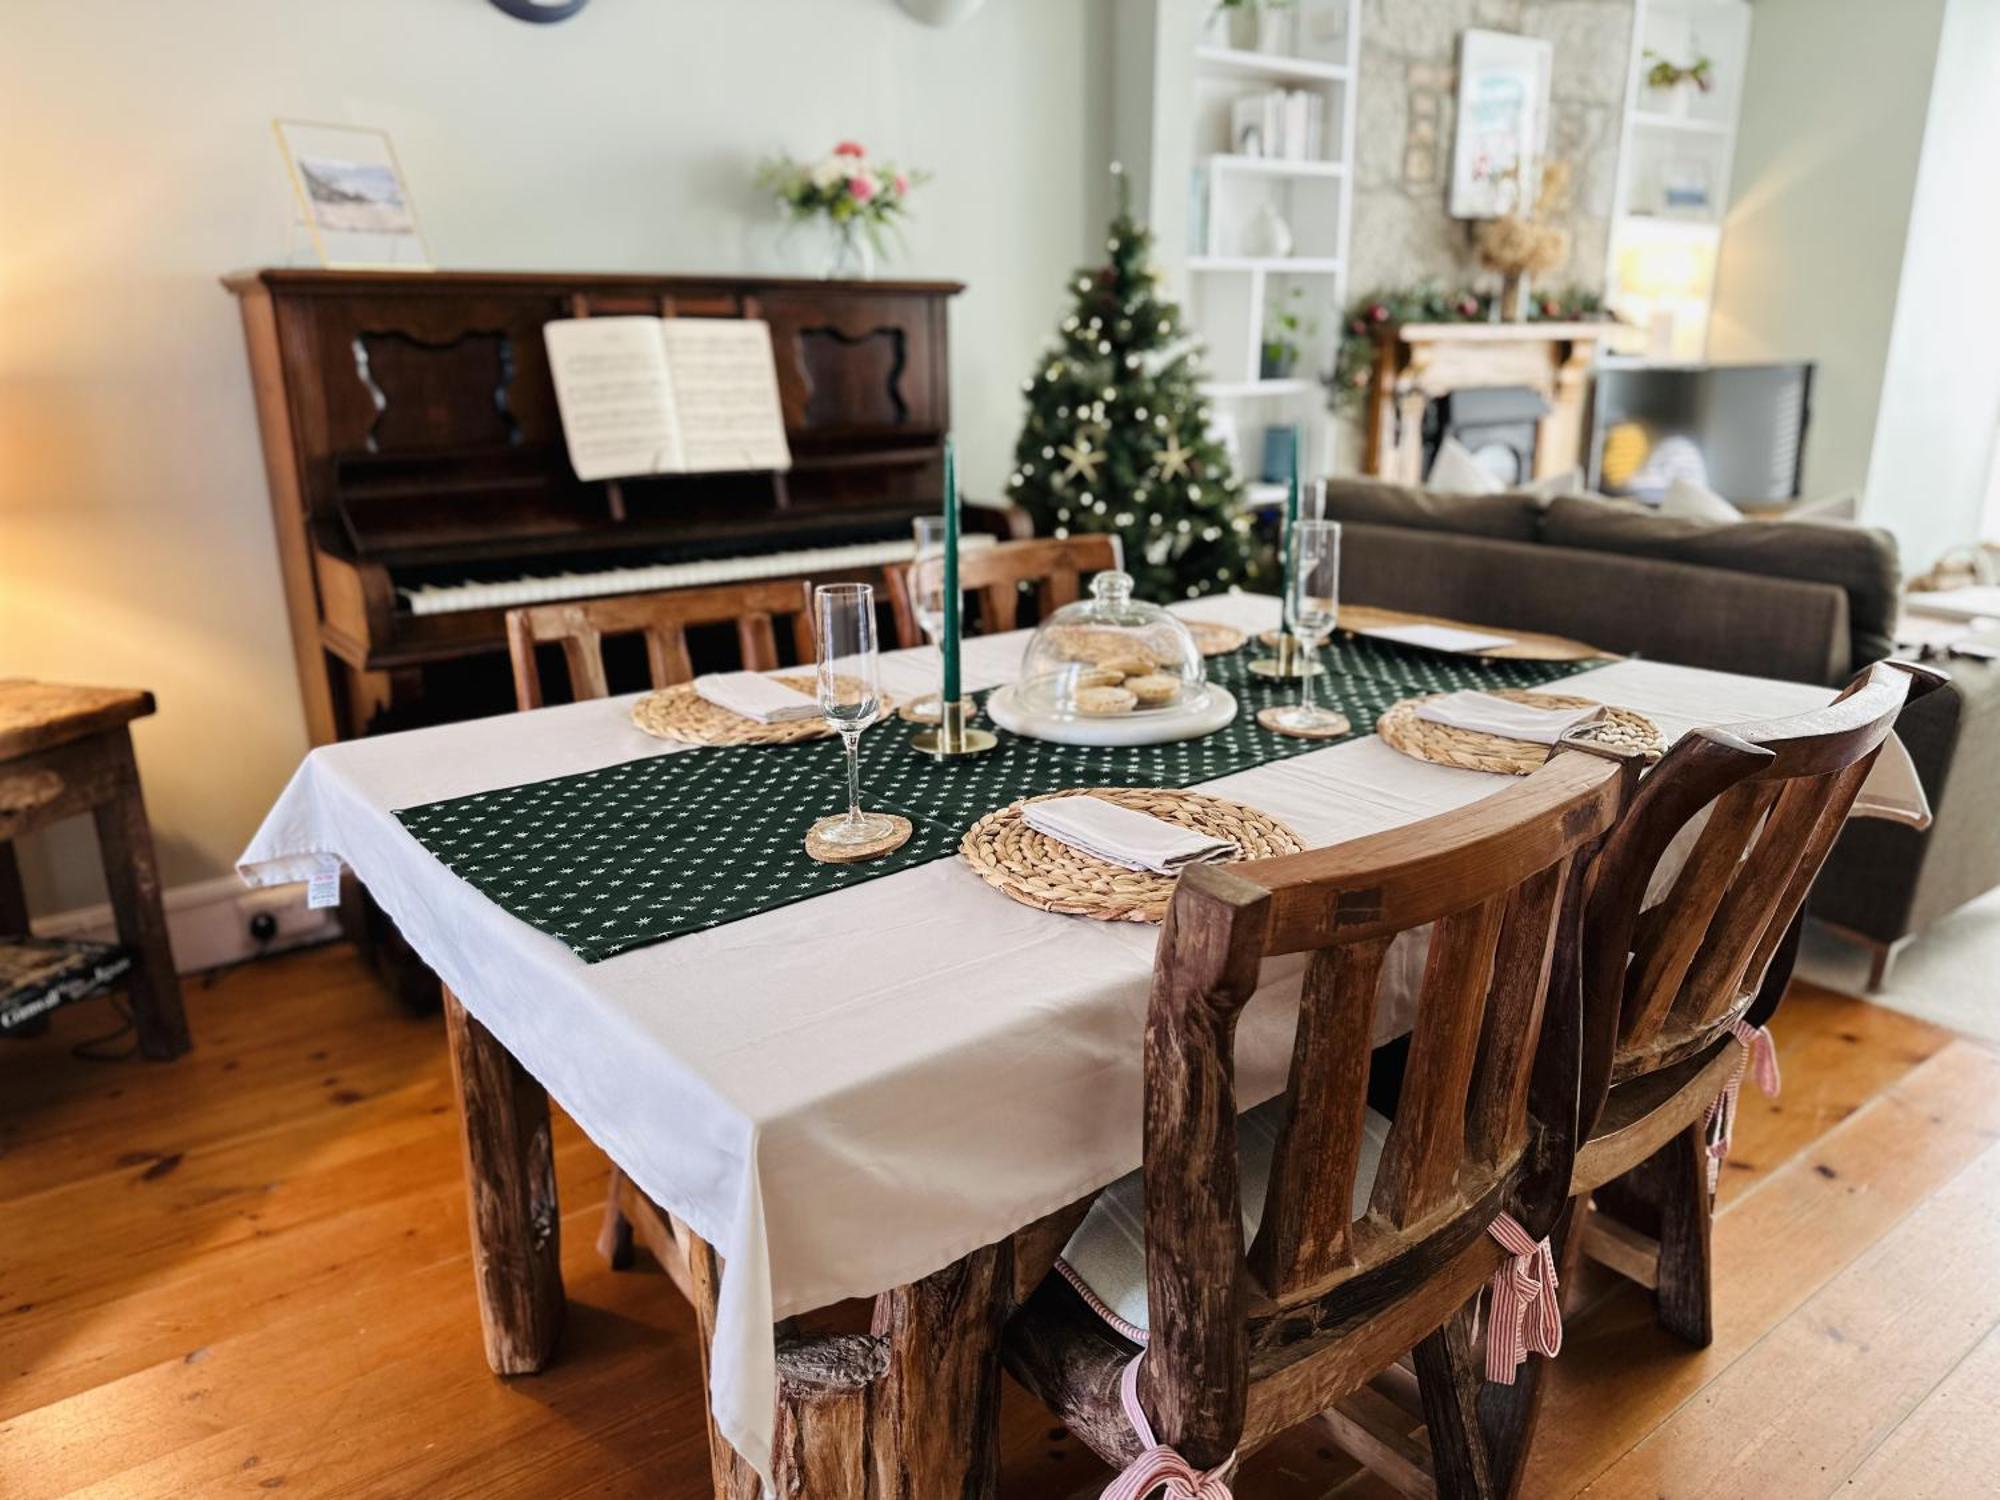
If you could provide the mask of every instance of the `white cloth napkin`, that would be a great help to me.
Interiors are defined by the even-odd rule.
[[[706,701],[728,711],[763,724],[782,724],[817,716],[821,712],[817,699],[755,672],[737,671],[699,676],[693,682],[695,693]]]
[[[1551,746],[1573,727],[1601,718],[1606,710],[1601,704],[1582,708],[1539,708],[1470,690],[1443,695],[1420,704],[1416,710],[1418,718],[1452,727]]]
[[[1029,802],[1023,806],[1023,820],[1033,829],[1093,857],[1129,869],[1172,875],[1189,864],[1218,861],[1238,852],[1234,843],[1205,836],[1185,827],[1085,794]]]
[[[1893,732],[1885,742],[1851,809],[1850,816],[1879,819],[1900,823],[1918,830],[1928,829],[1933,819],[1932,810],[1909,753],[1899,738]]]
[[[1515,644],[1515,638],[1496,634],[1425,623],[1412,623],[1368,628],[1355,632],[1361,635],[1435,650],[1462,653],[1497,649]]]

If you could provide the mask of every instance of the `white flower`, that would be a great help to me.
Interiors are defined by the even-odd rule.
[[[811,180],[814,186],[822,190],[829,190],[845,180],[850,174],[850,159],[829,154],[811,167]]]

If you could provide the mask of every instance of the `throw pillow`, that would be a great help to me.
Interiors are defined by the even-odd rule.
[[[1506,487],[1498,477],[1479,464],[1470,451],[1454,438],[1447,437],[1441,444],[1434,458],[1425,486],[1436,494],[1479,495],[1501,493]]]
[[[1728,524],[1744,521],[1743,513],[1730,502],[1704,485],[1684,477],[1676,477],[1668,486],[1658,512],[1660,516]]]

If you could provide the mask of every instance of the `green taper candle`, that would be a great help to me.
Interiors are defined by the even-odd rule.
[[[961,695],[960,674],[961,600],[959,564],[960,505],[956,475],[955,442],[948,433],[945,438],[943,459],[944,487],[943,505],[944,519],[942,670],[942,704],[956,703]]]
[[[1303,429],[1295,426],[1293,430],[1293,460],[1288,483],[1283,526],[1280,539],[1282,604],[1288,606],[1292,591],[1293,540],[1300,515],[1302,499],[1301,456]]]

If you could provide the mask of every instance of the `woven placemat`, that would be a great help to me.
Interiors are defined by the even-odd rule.
[[[1197,648],[1204,657],[1225,655],[1241,648],[1248,639],[1247,632],[1225,623],[1186,619],[1182,623],[1186,626]]]
[[[774,745],[799,743],[828,737],[834,732],[820,716],[776,724],[763,724],[720,707],[699,696],[692,684],[681,684],[648,694],[633,703],[630,716],[635,726],[654,737],[700,746]],[[809,673],[772,679],[811,697],[817,693],[816,677]],[[896,705],[894,699],[884,693],[876,723],[890,716]]]
[[[1431,722],[1418,716],[1417,707],[1440,694],[1429,694],[1402,700],[1385,711],[1376,722],[1376,732],[1390,747],[1420,760],[1451,767],[1515,775],[1528,775],[1546,762],[1551,746]],[[1662,732],[1648,719],[1632,710],[1612,706],[1605,717],[1584,731],[1595,742],[1656,757],[1664,747]],[[1551,709],[1597,707],[1597,700],[1565,695],[1521,690],[1489,689],[1490,695],[1534,707]]]
[[[966,831],[959,850],[981,878],[1014,899],[1037,909],[1107,921],[1159,922],[1163,919],[1176,877],[1128,869],[1099,860],[1029,827],[1020,814],[1025,802],[1077,794],[1073,790],[1034,796],[987,814]],[[1240,858],[1257,858],[1301,852],[1306,845],[1291,829],[1255,809],[1205,794],[1168,788],[1090,788],[1089,795],[1237,844]]]

